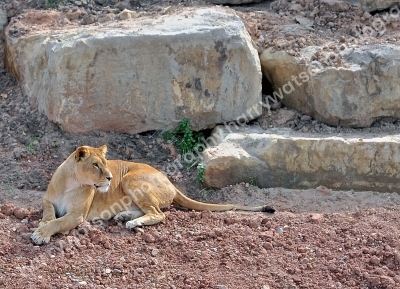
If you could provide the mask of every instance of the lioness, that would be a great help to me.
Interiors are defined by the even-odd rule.
[[[166,217],[160,209],[168,206],[174,202],[183,207],[196,210],[224,211],[234,209],[249,211],[263,211],[273,213],[274,209],[270,207],[253,207],[228,204],[224,205],[201,203],[184,196],[169,180],[164,174],[149,165],[118,160],[106,160],[107,147],[104,145],[98,148],[83,146],[76,149],[56,170],[51,180],[43,200],[43,216],[38,228],[34,232],[31,237],[34,243],[38,245],[49,242],[52,235],[70,230],[76,227],[84,221],[107,220],[113,217],[118,221],[126,221],[126,228],[130,229],[139,226],[156,224]]]

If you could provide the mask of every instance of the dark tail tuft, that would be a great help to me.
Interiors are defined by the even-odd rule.
[[[271,214],[275,212],[276,210],[272,207],[268,206],[264,206],[262,209],[262,212],[272,213]]]

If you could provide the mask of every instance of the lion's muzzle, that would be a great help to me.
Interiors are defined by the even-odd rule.
[[[109,189],[111,182],[111,181],[113,177],[111,173],[109,175],[105,177],[106,179],[106,181],[101,181],[95,184],[94,183],[94,187],[96,188],[96,190],[102,193],[106,193]]]

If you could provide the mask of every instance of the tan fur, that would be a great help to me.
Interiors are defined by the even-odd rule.
[[[197,202],[185,196],[170,182],[168,178],[159,171],[149,165],[118,160],[106,160],[105,155],[107,150],[106,146],[96,148],[84,146],[74,151],[56,170],[51,180],[43,200],[43,217],[37,229],[32,234],[31,238],[35,244],[49,243],[51,235],[70,230],[76,227],[84,221],[106,220],[113,217],[118,221],[127,221],[126,227],[130,229],[138,226],[155,224],[163,220],[165,216],[160,209],[167,207],[174,202],[183,207],[196,210],[224,211],[234,209],[253,211],[266,211],[273,212],[273,209],[266,207],[252,207],[236,205],[220,205]]]

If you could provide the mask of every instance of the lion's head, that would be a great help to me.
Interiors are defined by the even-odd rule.
[[[98,148],[95,148],[87,146],[83,146],[76,149],[75,154],[75,175],[79,182],[82,184],[93,186],[100,192],[104,193],[108,191],[113,176],[107,167],[107,161],[105,157],[107,151],[107,147],[108,146],[104,145]]]

